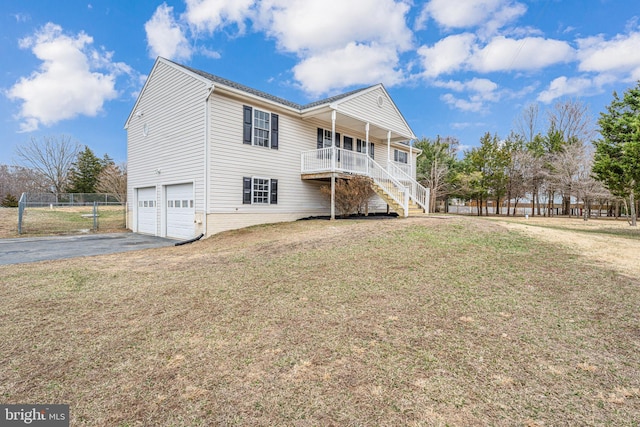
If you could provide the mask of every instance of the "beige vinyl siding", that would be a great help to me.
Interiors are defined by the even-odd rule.
[[[128,189],[130,206],[134,208],[134,188],[156,186],[158,207],[157,234],[164,235],[165,224],[164,211],[166,201],[164,197],[164,188],[168,185],[193,182],[196,217],[201,219],[204,211],[204,165],[205,101],[208,91],[206,83],[191,76],[172,65],[159,61],[152,72],[144,89],[139,98],[136,111],[142,112],[140,116],[133,114],[128,124],[127,132],[128,152]],[[148,135],[144,135],[144,125],[148,126]]]
[[[286,214],[297,218],[328,213],[328,204],[321,195],[317,184],[302,180],[300,172],[300,152],[315,149],[316,139],[316,127],[286,113],[271,108],[218,95],[214,92],[211,98],[211,118],[210,155],[211,159],[209,213],[245,213],[269,215],[276,214],[281,215]],[[269,148],[243,144],[243,104],[279,115],[279,146],[277,150]],[[251,205],[242,203],[242,177],[258,177],[278,180],[278,203],[267,205]],[[274,222],[264,217],[264,222]]]
[[[339,103],[338,107],[338,111],[353,117],[368,121],[377,126],[394,132],[403,135],[407,135],[407,140],[412,135],[412,131],[407,125],[391,99],[381,87],[380,87]],[[384,100],[382,107],[378,105],[378,96],[382,96]]]

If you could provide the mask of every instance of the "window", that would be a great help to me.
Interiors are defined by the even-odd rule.
[[[317,128],[317,149],[332,147],[333,143],[333,138],[332,131],[327,129]],[[340,148],[341,144],[340,142],[341,138],[340,133],[336,132],[335,137],[336,147]]]
[[[407,164],[408,162],[408,153],[400,150],[394,149],[394,160],[395,162]]]
[[[253,188],[252,195],[252,203],[257,204],[255,203],[260,203],[264,204],[269,203],[269,185],[270,183],[268,179],[254,178],[252,184]]]
[[[270,119],[269,113],[264,112],[254,108],[254,132],[253,145],[268,147],[269,145]]]
[[[353,150],[353,138],[346,136],[344,136],[343,141],[344,149],[347,150]]]
[[[277,204],[277,192],[278,190],[277,179],[273,179],[257,177],[243,177],[243,204]]]
[[[357,138],[357,142],[356,149],[357,147],[357,152],[363,152],[367,151],[369,155],[373,160],[374,158],[374,143],[369,143],[367,148],[367,146],[366,141],[361,140]]]
[[[243,108],[243,144],[265,147],[269,147],[273,149],[278,149],[279,131],[278,132],[279,122],[279,116],[275,114],[244,105]]]

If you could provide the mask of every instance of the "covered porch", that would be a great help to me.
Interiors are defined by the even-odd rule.
[[[361,175],[371,178],[373,187],[377,194],[402,216],[407,217],[411,209],[415,212],[426,212],[428,205],[428,191],[415,180],[415,160],[420,151],[415,149],[411,143],[416,137],[381,84],[373,87],[338,97],[308,108],[302,114],[303,119],[317,126],[316,149],[301,152],[301,179],[330,179],[332,188],[331,217],[335,217],[335,179]]]

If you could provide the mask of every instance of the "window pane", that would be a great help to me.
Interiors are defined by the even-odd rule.
[[[269,190],[270,180],[266,179],[257,178],[253,178],[253,203],[269,204]]]
[[[263,146],[269,147],[270,120],[270,114],[260,110],[254,109],[254,145]]]
[[[325,129],[324,132],[324,138],[323,147],[331,147],[333,143],[332,131],[328,130]]]

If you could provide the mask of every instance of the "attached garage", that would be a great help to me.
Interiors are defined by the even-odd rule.
[[[157,216],[156,187],[149,187],[147,188],[141,188],[137,189],[137,210],[136,214],[137,226],[137,232],[142,233],[156,235],[157,233]]]
[[[166,237],[182,239],[189,239],[194,237],[195,229],[194,222],[195,214],[193,185],[191,182],[186,184],[170,185],[166,186]]]

